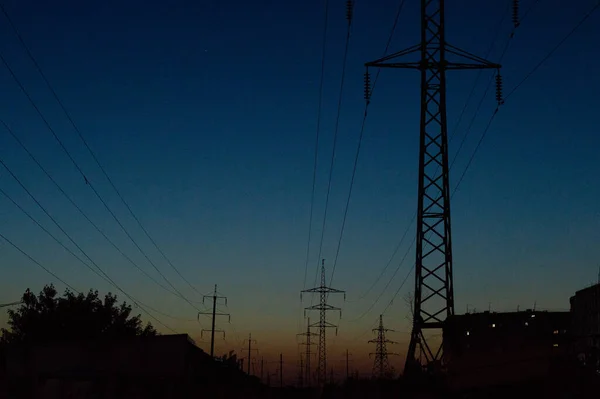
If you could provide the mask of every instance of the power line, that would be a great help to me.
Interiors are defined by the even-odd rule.
[[[0,1],[0,8],[16,35],[19,41],[26,51],[29,57],[50,91],[93,159],[98,166],[109,183],[128,210],[141,229],[161,255],[175,271],[193,290],[202,295],[181,273],[166,255],[146,229],[122,195],[98,159],[96,155],[87,142],[80,130],[44,73],[36,59],[20,34],[2,3]],[[17,82],[45,123],[51,131],[53,135],[88,184],[100,199],[99,195],[58,137],[50,127],[38,108],[32,100],[7,63],[1,55],[4,64],[9,70],[12,76]],[[165,278],[165,279],[179,294],[179,291]],[[103,203],[114,217],[114,215],[102,200]]]
[[[4,304],[0,304],[0,308],[9,307],[15,306],[20,304],[24,302],[21,301],[15,301],[17,302],[13,302]]]
[[[1,233],[0,232],[0,237],[2,239],[35,264],[64,285],[76,293],[82,293],[56,274],[42,264],[14,243]],[[161,321],[146,310],[140,306],[141,309],[149,316],[163,326],[176,334],[178,332]],[[161,312],[155,309],[136,300],[132,297],[127,295],[133,302],[139,306],[140,303],[145,307],[159,314],[169,317],[175,318],[175,317]],[[21,303],[18,302],[14,304]]]
[[[64,229],[48,211],[28,189],[6,164],[0,158],[0,163],[17,182],[20,186],[36,204],[83,255],[96,267],[97,271],[84,261],[46,229],[34,218],[13,200],[7,193],[0,189],[0,192],[4,195],[23,212],[58,243],[79,261],[93,272],[123,293],[127,297],[140,307],[144,312],[166,328],[174,332],[176,331],[165,324],[145,309],[144,307],[151,308],[137,300],[125,291],[105,272],[95,262]],[[10,243],[37,264],[41,266],[40,264],[13,244]],[[57,278],[58,277],[42,266],[48,272]]]
[[[178,297],[179,295],[162,284],[155,279],[144,270],[117,246],[90,218],[81,208],[64,190],[39,161],[29,150],[14,132],[6,123],[4,120],[0,119],[0,122],[13,138],[48,178],[61,193],[75,208],[105,239],[114,248],[131,264],[162,289]]]
[[[110,280],[100,274],[57,238],[36,219],[19,204],[7,193],[0,187],[0,194],[2,194],[33,222],[71,255],[76,258],[79,262],[83,264],[94,273],[106,281],[110,284]],[[10,244],[35,263],[75,292],[79,293],[80,292],[66,283],[53,273],[40,264],[34,259],[2,235],[2,237]],[[140,303],[145,307],[153,311],[158,314],[177,320],[186,321],[196,321],[193,319],[188,319],[170,315],[153,308],[130,296],[135,305]],[[171,331],[176,332],[176,331],[165,325],[160,320],[156,320]],[[9,172],[12,176],[12,171],[10,171],[1,159],[0,162]],[[47,214],[51,219],[53,218]]]
[[[13,78],[27,98],[53,136],[57,141],[65,153],[84,179],[85,183],[91,188],[94,193],[124,232],[136,247],[159,274],[182,298],[198,311],[201,311],[179,291],[152,261],[127,230],[99,193],[88,179],[82,170],[58,136],[45,117],[35,102],[25,88],[14,72],[1,52],[0,53],[0,59],[10,73]]]
[[[355,155],[349,189],[346,201],[340,234],[338,241],[330,280],[330,284],[332,283],[338,260],[342,241],[348,214],[349,206],[353,190],[356,173],[366,122],[370,100],[368,99],[365,106]],[[384,57],[387,53],[397,27],[398,21],[406,0],[402,0],[399,5],[391,31],[388,38],[384,52]],[[369,98],[371,97],[374,90],[380,74],[380,70],[378,70],[372,86],[369,91]]]
[[[352,16],[355,3],[353,1],[349,1],[347,7],[347,28],[344,49],[339,92],[336,113],[334,132],[333,143],[329,168],[328,180],[325,203],[325,207],[323,217],[319,247],[318,259],[321,259],[324,239],[326,222],[327,218],[334,164],[338,138],[340,118],[342,105],[344,85],[345,81],[347,62],[348,53],[350,42],[352,26]],[[319,269],[317,266],[313,285],[316,285]]]
[[[365,311],[358,317],[354,319],[349,320],[349,322],[355,322],[361,319],[369,313],[375,306],[379,302],[381,298],[387,290],[393,280],[400,269],[409,253],[416,241],[416,237],[415,237],[405,252],[402,258],[390,279],[389,279],[387,283],[378,296],[375,300],[366,311]]]
[[[364,298],[368,295],[381,279],[391,264],[397,253],[401,247],[404,241],[407,236],[410,229],[416,218],[416,212],[409,224],[409,228],[405,229],[405,230],[399,242],[395,248],[393,253],[386,265],[382,270],[375,281],[370,286],[367,291],[359,296],[359,300]],[[398,269],[396,271],[389,281],[393,280],[393,279]],[[409,248],[410,249],[414,243],[414,238],[413,242]],[[403,258],[403,260],[406,256],[406,253]]]
[[[324,11],[324,23],[322,37],[322,48],[319,89],[318,98],[315,145],[314,148],[314,155],[313,172],[311,196],[310,208],[309,225],[305,264],[303,283],[302,289],[306,289],[306,282],[308,267],[312,234],[312,223],[313,219],[316,179],[318,159],[318,153],[320,133],[321,124],[324,78],[326,53],[326,42],[328,27],[329,1],[325,0]]]
[[[0,234],[0,238],[1,238],[10,245],[47,273],[59,281],[67,287],[77,293],[80,292],[56,274],[36,260],[26,252],[14,243],[1,233]]]
[[[525,76],[504,98],[504,102],[518,90],[544,63],[548,61],[555,52],[579,29],[592,14],[600,8],[600,0],[596,5],[591,8],[567,34],[528,72]],[[455,192],[462,182],[474,159],[480,147],[488,132],[491,125],[499,110],[498,106],[492,114],[477,143],[468,161],[454,190]]]
[[[585,22],[600,6],[600,1],[589,10],[568,34],[561,39],[547,54],[526,76],[505,96],[505,101],[524,83],[550,58]]]

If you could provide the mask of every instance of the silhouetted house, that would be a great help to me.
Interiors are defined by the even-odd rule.
[[[470,389],[480,387],[513,384],[548,376],[558,359],[563,357],[568,348],[570,329],[570,312],[544,312],[527,310],[522,312],[500,313],[489,312],[451,316],[447,319],[444,329],[444,350],[448,365],[448,381],[453,389]]]
[[[574,339],[574,350],[582,362],[586,365],[600,370],[600,283],[576,292],[574,296],[570,298],[572,318],[572,327]]]
[[[187,334],[132,338],[116,341],[95,341],[54,343],[39,345],[6,347],[0,380],[4,382],[4,392],[0,387],[0,398],[51,398],[195,398],[202,397],[213,398],[254,397],[260,386],[257,380],[247,376],[239,369],[223,362],[214,360],[194,344]]]

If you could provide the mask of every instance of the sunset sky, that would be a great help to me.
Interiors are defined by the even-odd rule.
[[[309,295],[300,303],[300,290],[311,287],[316,272],[346,33],[345,0],[330,0],[321,130],[308,280],[303,288],[308,232],[321,60],[324,1],[222,0],[139,1],[7,0],[4,5],[34,56],[108,174],[154,240],[183,275],[202,293],[210,293],[215,283],[227,300],[232,323],[221,317],[217,326],[227,331],[226,341],[217,341],[218,353],[240,348],[250,332],[261,355],[272,361],[281,352],[295,366],[298,332],[304,329],[301,306],[310,306]],[[502,311],[520,308],[569,309],[569,295],[597,280],[600,257],[600,198],[597,117],[600,78],[597,73],[600,12],[591,16],[502,106],[452,202],[456,313],[472,308]],[[339,324],[338,336],[330,340],[330,365],[345,371],[342,354],[349,348],[356,367],[369,371],[370,331],[383,311],[387,327],[398,330],[389,337],[401,343],[390,350],[405,354],[410,331],[405,297],[414,287],[413,274],[391,302],[414,262],[414,224],[381,280],[367,292],[387,263],[417,209],[419,79],[416,71],[384,70],[372,99],[333,286],[348,293],[331,299],[343,309],[342,320],[333,312],[331,321]],[[186,332],[206,349],[209,336],[200,337],[201,328],[210,328],[210,318],[196,316],[203,298],[186,284],[161,256],[120,201],[58,105],[7,22],[0,13],[0,51],[88,179],[160,271],[195,306],[162,289],[134,268],[75,210],[4,128],[0,129],[0,158],[72,237],[127,293],[162,313],[154,315],[177,332]],[[381,57],[394,20],[399,0],[356,0],[329,207],[322,250],[329,277],[340,231],[365,102],[363,98],[364,63]],[[167,284],[119,227],[69,160],[5,67],[0,64],[0,116],[76,203],[127,255],[163,285]],[[502,64],[505,92],[509,92],[578,22],[597,0],[549,0],[537,2],[517,30]],[[0,194],[0,233],[78,290],[118,291],[68,254],[5,197]],[[487,53],[510,1],[447,1],[447,41],[482,56]],[[0,303],[17,301],[27,287],[38,292],[46,282],[65,287],[4,241],[0,239]],[[78,251],[5,170],[0,167],[0,187],[74,252]],[[478,72],[448,72],[448,127],[452,133]],[[485,100],[451,172],[452,188],[464,169],[496,104],[491,91]],[[406,1],[389,51],[397,51],[419,42],[419,2]],[[453,158],[492,73],[483,72],[449,149]],[[508,15],[488,59],[497,61],[513,27]],[[406,252],[406,257],[388,287],[380,296]],[[6,325],[6,313],[0,312],[0,326]],[[526,11],[534,0],[520,1]],[[392,360],[400,368],[403,358]],[[153,321],[161,332],[170,332]]]

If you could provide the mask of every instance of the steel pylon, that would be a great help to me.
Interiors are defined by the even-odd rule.
[[[394,330],[384,328],[382,315],[380,315],[378,328],[373,329],[372,331],[377,333],[377,338],[373,340],[369,340],[368,343],[376,343],[376,350],[374,353],[370,353],[370,356],[375,356],[373,368],[373,377],[381,379],[392,377],[392,371],[389,365],[389,361],[388,356],[393,355],[399,355],[387,351],[387,344],[397,344],[397,342],[390,340],[386,338],[386,332],[393,332]]]
[[[495,69],[499,70],[500,66],[446,43],[444,13],[444,0],[421,0],[421,43],[366,64],[367,69],[365,87],[366,99],[370,100],[368,67],[415,69],[420,71],[421,85],[420,139],[416,247],[415,280],[413,327],[406,361],[405,374],[428,367],[443,367],[443,341],[424,335],[424,330],[441,330],[444,319],[454,313],[454,301],[450,203],[450,194],[446,105],[446,71],[466,69]],[[404,62],[399,59],[415,53],[420,54],[420,60]]]
[[[319,322],[317,323],[309,324],[309,327],[319,327],[318,357],[317,372],[317,382],[320,386],[326,383],[327,379],[327,366],[326,337],[326,332],[327,328],[336,328],[336,335],[337,333],[337,326],[327,321],[326,318],[327,311],[339,310],[341,318],[341,309],[337,307],[332,306],[327,303],[328,294],[344,294],[344,300],[345,298],[345,291],[340,290],[329,287],[326,284],[326,280],[324,260],[323,258],[321,266],[321,281],[320,286],[314,288],[301,291],[301,300],[302,298],[302,293],[318,293],[320,298],[319,304],[305,308],[305,310],[318,310],[320,315]]]

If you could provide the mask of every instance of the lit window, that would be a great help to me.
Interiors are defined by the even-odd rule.
[[[531,318],[535,318],[535,314],[533,314],[532,313]]]
[[[559,331],[558,330],[554,330],[553,334],[557,335],[558,333],[559,335]]]
[[[529,325],[528,322],[525,322],[525,326],[528,326]]]
[[[560,346],[556,343],[552,345],[555,347],[557,347]]]
[[[496,324],[492,324],[491,327],[494,328],[496,327]]]
[[[469,330],[468,332],[467,330],[466,335],[469,336],[470,334]]]

